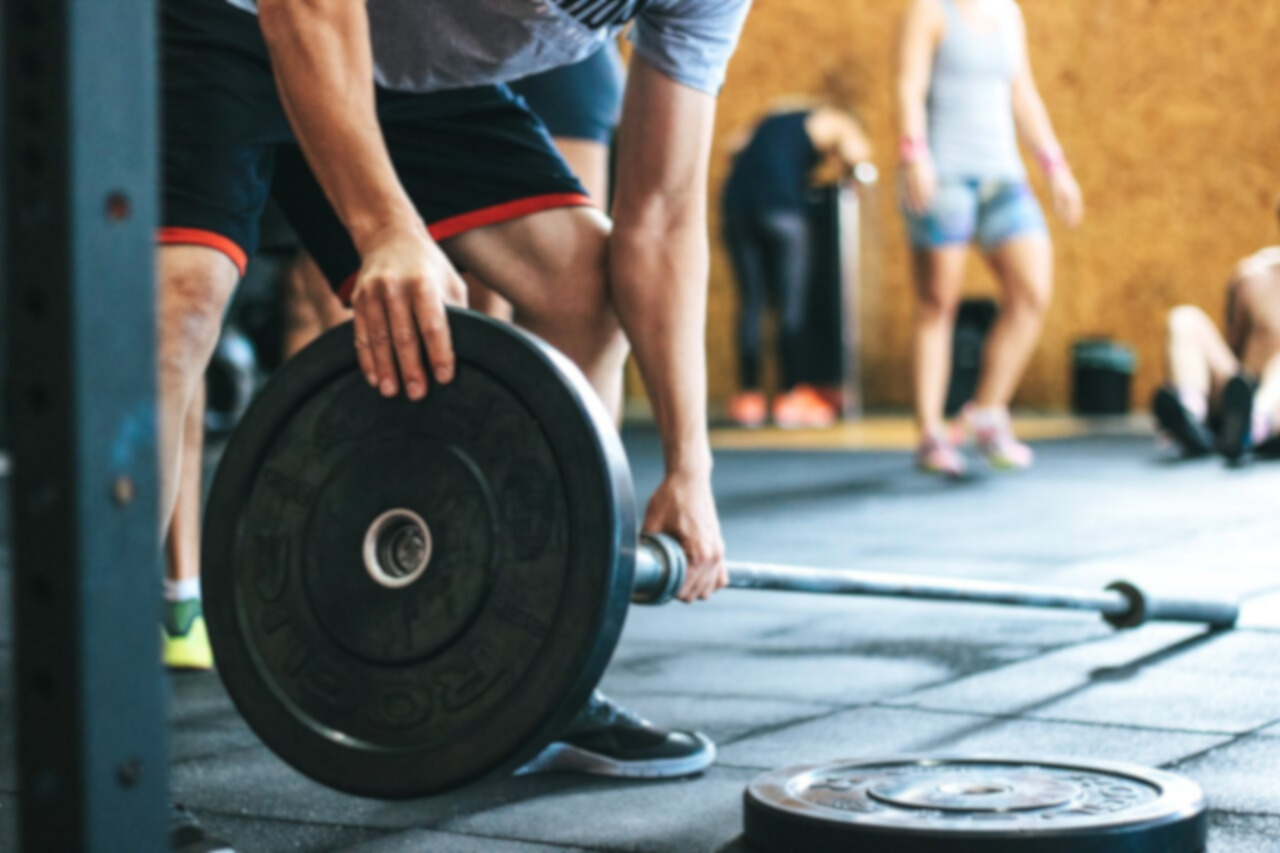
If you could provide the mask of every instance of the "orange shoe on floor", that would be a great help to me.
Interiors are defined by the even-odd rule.
[[[772,407],[772,414],[774,422],[778,427],[786,429],[814,429],[830,427],[836,422],[836,410],[815,389],[806,385],[797,385],[793,390],[775,398]]]
[[[728,408],[728,416],[736,425],[746,428],[758,428],[765,423],[768,412],[767,402],[763,393],[758,391],[743,391],[733,396],[730,400]]]

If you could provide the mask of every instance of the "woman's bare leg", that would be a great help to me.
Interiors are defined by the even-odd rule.
[[[1053,252],[1048,237],[1037,236],[1011,239],[989,254],[988,259],[1002,287],[1002,301],[999,316],[986,341],[982,374],[974,401],[980,409],[1006,409],[1018,386],[1039,338],[1051,297],[1053,282]]]
[[[951,373],[952,340],[956,315],[963,283],[968,246],[956,245],[927,250],[914,250],[913,262],[917,292],[914,345],[915,412],[918,426],[923,436],[933,436],[942,433],[946,395]]]

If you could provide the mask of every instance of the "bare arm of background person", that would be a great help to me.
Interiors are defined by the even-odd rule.
[[[845,173],[858,165],[869,160],[872,154],[871,144],[863,128],[853,116],[840,109],[829,107],[818,107],[806,121],[806,128],[815,147],[827,157],[835,159]]]
[[[1013,85],[1013,105],[1015,121],[1022,137],[1034,150],[1045,168],[1052,192],[1054,209],[1061,221],[1069,227],[1076,228],[1084,219],[1084,205],[1080,189],[1066,160],[1061,155],[1062,150],[1032,72],[1025,26],[1021,15],[1014,6],[1022,49],[1022,63]]]
[[[637,55],[632,62],[618,137],[617,178],[609,253],[610,281],[619,318],[629,338],[648,391],[663,444],[666,476],[647,508],[644,530],[674,534],[690,558],[690,574],[680,596],[685,601],[706,597],[727,584],[722,536],[711,490],[712,460],[707,432],[705,331],[709,260],[707,224],[707,180],[716,102],[713,96],[676,83]]]
[[[945,20],[937,0],[913,0],[904,21],[901,39],[897,85],[898,114],[901,138],[924,145],[928,137],[927,98],[932,72],[933,59],[945,27]],[[924,214],[932,202],[937,180],[933,161],[926,150],[921,150],[909,163],[904,163],[903,176],[906,206],[914,215]]]
[[[311,168],[360,252],[362,263],[352,295],[357,353],[365,379],[387,397],[399,393],[401,376],[409,397],[420,400],[428,388],[420,351],[420,340],[427,345],[435,380],[449,382],[455,367],[444,301],[465,302],[465,285],[427,231],[394,171],[376,115],[372,51],[367,10],[362,0],[259,0],[259,17],[284,107]]]

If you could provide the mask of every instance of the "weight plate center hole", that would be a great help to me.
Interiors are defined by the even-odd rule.
[[[977,782],[967,782],[963,783],[953,783],[941,784],[938,789],[940,793],[946,796],[987,796],[1008,793],[1013,789],[1006,785],[992,784]]]
[[[430,529],[423,518],[413,511],[403,507],[382,512],[369,526],[363,544],[363,562],[371,578],[381,586],[394,589],[406,587],[416,581],[426,571],[432,556],[433,542]]]

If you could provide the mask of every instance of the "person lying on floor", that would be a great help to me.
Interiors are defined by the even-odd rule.
[[[1160,429],[1176,443],[1185,456],[1198,456],[1216,451],[1236,462],[1252,450],[1280,449],[1280,246],[1271,246],[1243,259],[1237,266],[1227,288],[1226,332],[1222,334],[1203,310],[1193,305],[1180,305],[1169,312],[1167,328],[1168,383],[1156,392],[1152,407]]]

